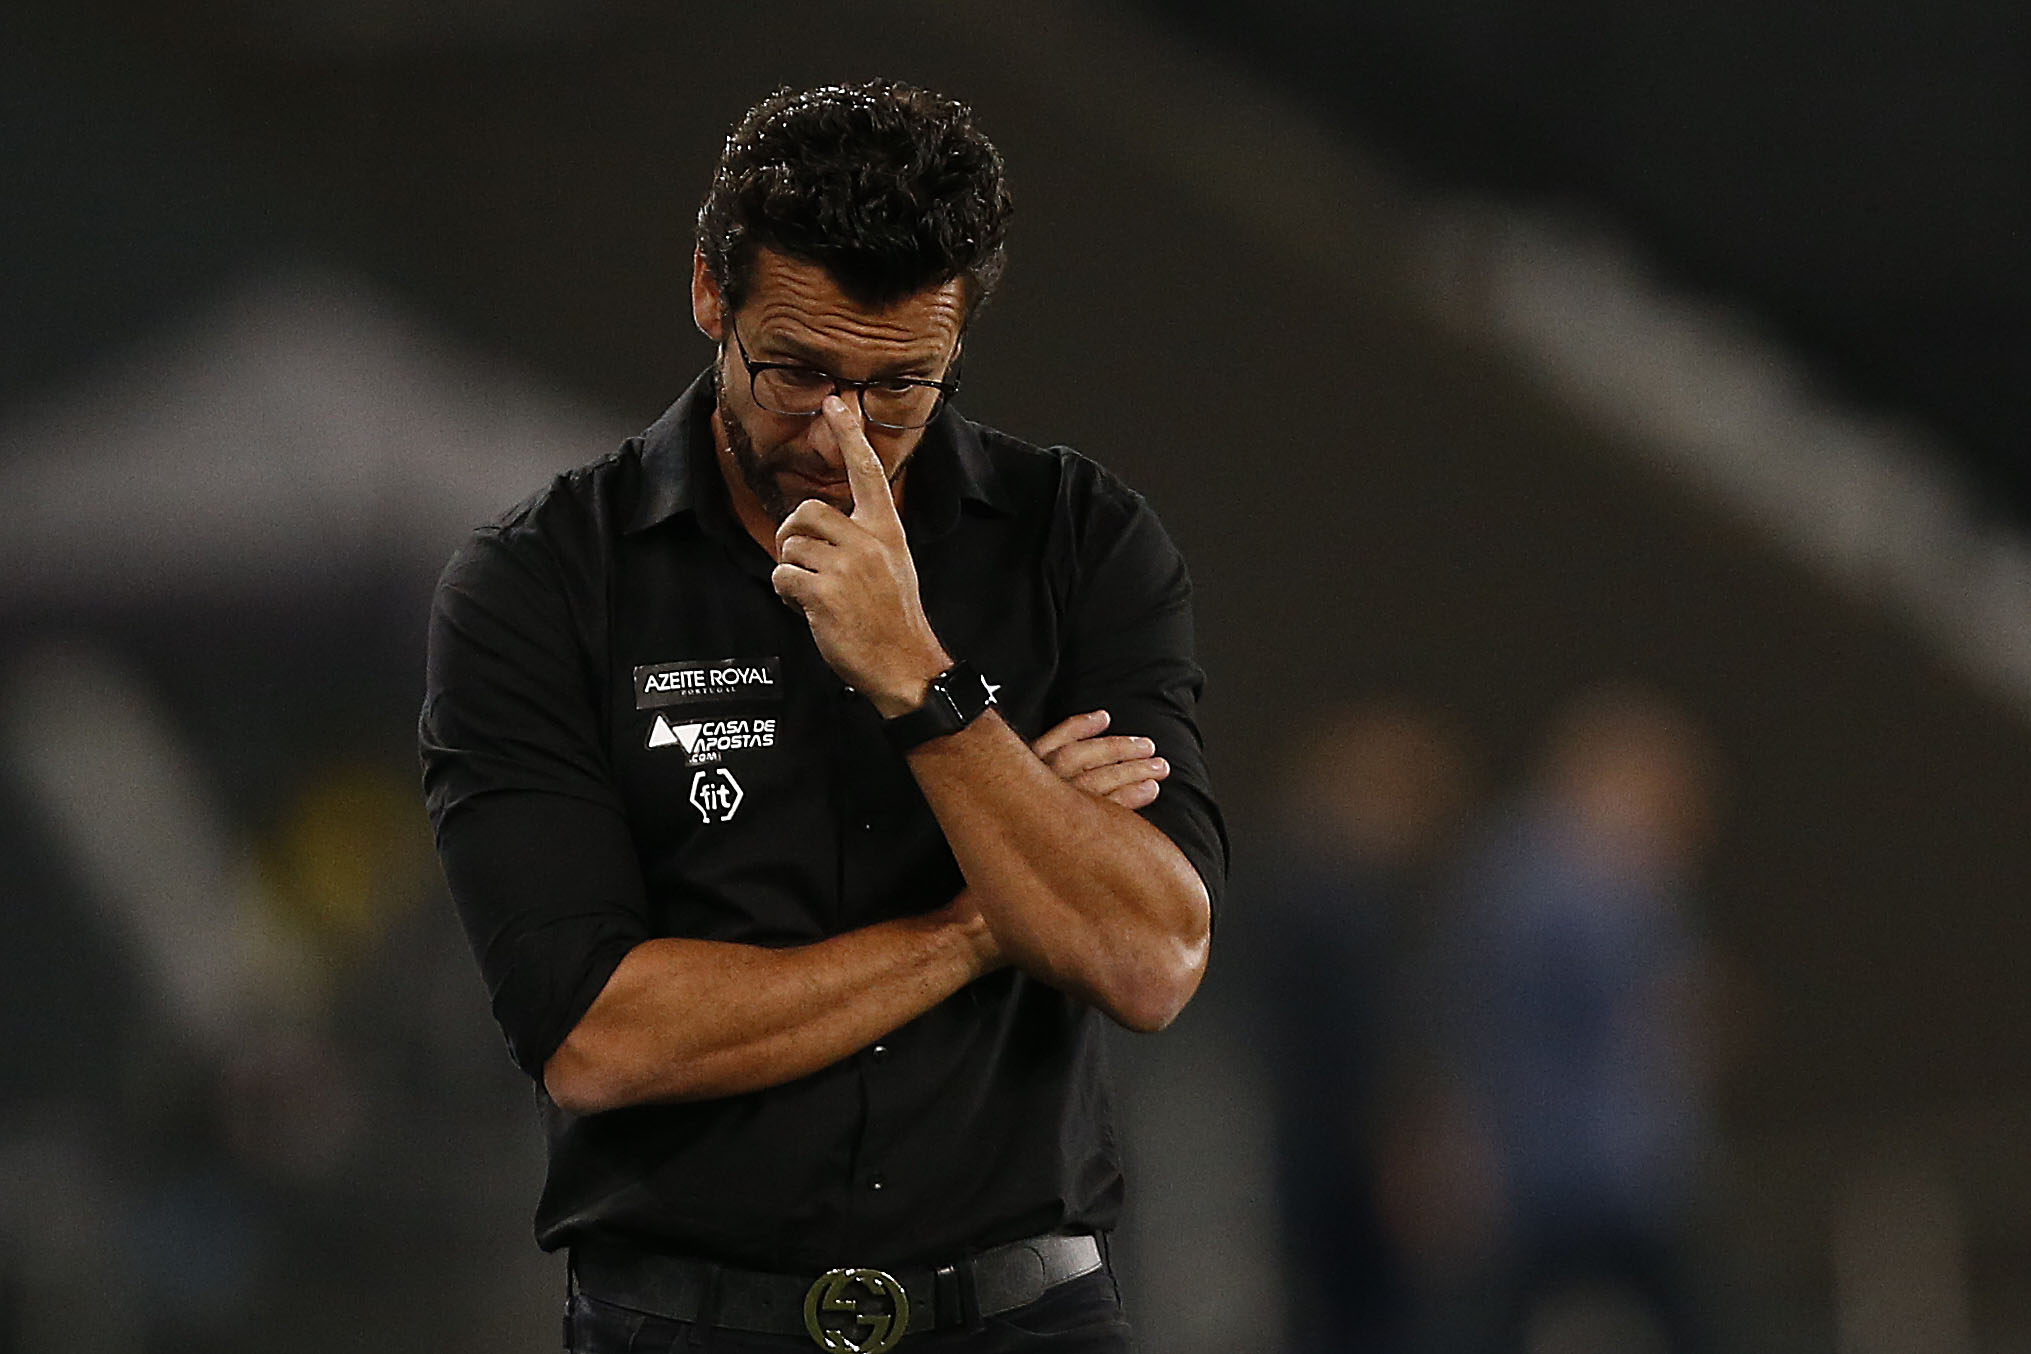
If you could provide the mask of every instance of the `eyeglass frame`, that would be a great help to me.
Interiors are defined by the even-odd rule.
[[[818,417],[822,408],[804,412],[772,410],[761,404],[755,386],[757,375],[770,370],[783,370],[816,375],[833,383],[832,395],[849,388],[854,391],[863,419],[874,426],[890,431],[916,431],[933,423],[959,388],[956,356],[949,376],[943,380],[904,376],[892,376],[861,380],[845,378],[806,364],[754,360],[749,355],[736,325],[729,319],[726,328],[734,340],[738,355],[750,378],[750,395],[759,407],[780,417]],[[923,423],[906,425],[888,423],[872,417],[865,407],[865,394],[870,387],[897,384],[936,389],[940,396]]]

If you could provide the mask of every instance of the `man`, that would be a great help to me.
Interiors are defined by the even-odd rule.
[[[1464,1222],[1444,1246],[1419,1248],[1448,1264],[1426,1268],[1428,1319],[1456,1332],[1472,1291],[1495,1344],[1517,1348],[1597,1344],[1683,1353],[1712,1347],[1688,1241],[1700,1165],[1709,1148],[1715,963],[1691,915],[1692,883],[1715,826],[1719,767],[1707,734],[1672,699],[1646,688],[1609,685],[1584,692],[1560,714],[1527,789],[1485,826],[1462,868],[1429,964],[1435,1052],[1450,1084],[1449,1117],[1432,1125],[1456,1145],[1454,1171],[1433,1178],[1421,1212]]]
[[[886,1350],[905,1334],[922,1351],[1128,1348],[1105,1245],[1123,1193],[1102,1062],[1102,1015],[1138,1031],[1166,1026],[1198,986],[1227,850],[1196,733],[1188,581],[1177,553],[1140,497],[1073,451],[1038,449],[964,420],[950,407],[966,325],[1001,272],[1009,201],[998,155],[960,105],[908,86],[877,84],[772,95],[730,136],[700,215],[692,284],[693,319],[718,348],[712,368],[647,432],[477,532],[446,570],[433,613],[429,685],[421,726],[426,789],[448,878],[516,1061],[537,1080],[551,1148],[538,1242],[571,1250],[567,1344],[579,1351],[674,1348]]]

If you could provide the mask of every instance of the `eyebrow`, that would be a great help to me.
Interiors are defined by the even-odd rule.
[[[823,356],[792,338],[773,338],[765,337],[758,340],[758,344],[772,352],[782,354],[784,360],[825,372],[830,375],[837,375]],[[869,379],[906,376],[928,379],[931,368],[935,366],[938,359],[932,356],[900,360],[877,367],[870,375]]]

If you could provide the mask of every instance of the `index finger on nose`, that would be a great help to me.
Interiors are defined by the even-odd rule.
[[[839,396],[827,396],[822,408],[823,414],[838,441],[854,503],[852,516],[857,519],[898,520],[894,501],[885,470],[852,406]]]

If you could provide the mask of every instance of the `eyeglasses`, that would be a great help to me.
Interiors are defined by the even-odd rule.
[[[766,411],[785,416],[816,417],[826,397],[849,389],[857,395],[863,417],[873,426],[893,430],[910,430],[929,425],[960,386],[956,375],[942,381],[900,376],[861,381],[851,380],[803,365],[752,361],[736,328],[729,324],[740,358],[748,373],[755,402]]]

